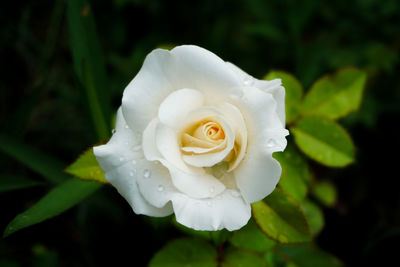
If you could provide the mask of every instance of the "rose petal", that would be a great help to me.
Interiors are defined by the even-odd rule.
[[[240,94],[241,92],[239,88],[240,82],[234,72],[226,65],[224,61],[214,54],[202,48],[191,45],[186,45],[174,48],[170,51],[159,49],[153,50],[146,58],[140,71],[125,89],[122,101],[122,109],[128,125],[133,129],[142,132],[150,121],[157,115],[158,109],[163,100],[172,92],[184,88],[189,88],[196,89],[204,93],[208,102],[217,103],[226,97],[227,94]]]
[[[136,214],[142,214],[157,217],[161,217],[169,215],[173,213],[172,207],[170,203],[166,203],[158,208],[152,205],[144,199],[142,193],[138,190],[137,181],[136,181],[138,174],[138,170],[133,167],[129,162],[110,171],[105,173],[107,179],[118,191],[127,201],[130,205]]]
[[[204,98],[202,93],[197,90],[184,88],[173,92],[162,102],[159,108],[158,115],[160,121],[171,128],[178,128],[178,124],[179,126],[185,118],[189,112],[203,105]]]
[[[115,132],[109,142],[105,145],[98,146],[93,148],[97,160],[100,166],[105,173],[106,180],[110,182],[128,202],[136,214],[142,214],[159,217],[168,215],[173,212],[171,204],[164,203],[164,205],[158,207],[158,208],[148,203],[139,191],[137,185],[137,175],[136,162],[143,161],[143,154],[141,149],[136,149],[140,144],[140,137],[132,132],[126,124],[121,109],[119,109],[117,113],[117,118]]]
[[[236,94],[240,93],[238,87],[241,82],[235,74],[225,63],[221,58],[209,51],[200,47],[192,45],[182,45],[171,50],[171,53],[177,61],[178,68],[175,70],[179,70],[178,74],[186,79],[178,79],[184,82],[180,88],[190,88],[197,89],[203,92],[207,101],[217,103],[222,99],[226,98],[226,94]],[[178,83],[176,78],[176,85]]]
[[[259,80],[255,83],[256,87],[267,93],[268,93],[272,94],[277,104],[277,106],[276,111],[282,124],[282,126],[285,126],[285,90],[281,85],[281,80],[279,79],[274,79],[276,80],[268,81]]]
[[[240,111],[237,107],[229,103],[225,102],[220,105],[219,110],[223,111],[224,116],[229,122],[229,124],[233,127],[238,150],[236,157],[232,163],[231,161],[228,171],[235,169],[240,163],[244,156],[247,148],[247,128],[243,116]]]
[[[281,168],[279,164],[272,156],[272,152],[283,150],[286,145],[286,141],[284,137],[288,134],[287,130],[283,129],[281,122],[276,112],[276,103],[272,95],[264,92],[254,87],[248,87],[243,96],[240,109],[247,123],[248,135],[248,143],[246,155],[241,163],[234,171],[237,185],[246,201],[252,203],[262,199],[273,191],[281,175]]]
[[[173,206],[176,218],[179,223],[196,230],[205,230],[209,231],[218,230],[225,228],[231,231],[239,229],[247,223],[251,216],[251,209],[250,204],[246,203],[236,190],[225,190],[222,194],[212,199],[193,199],[183,194],[175,195],[172,199]]]
[[[93,150],[97,160],[99,163],[102,169],[106,172],[122,165],[126,162],[138,158],[143,157],[141,146],[141,139],[139,134],[132,132],[128,125],[126,123],[120,107],[117,113],[115,132],[107,144],[99,146],[94,147]]]
[[[268,93],[272,94],[277,104],[276,111],[283,126],[285,126],[285,90],[282,86],[281,79],[276,79],[268,81],[266,80],[262,80],[256,79],[251,76],[235,65],[229,62],[225,62],[238,76],[241,80],[252,79],[252,86],[256,87],[261,90]]]
[[[205,117],[217,122],[221,125],[225,133],[226,143],[226,147],[221,151],[210,153],[204,154],[184,155],[183,160],[187,163],[193,166],[200,167],[210,167],[220,162],[229,154],[232,149],[234,145],[235,139],[235,135],[232,128],[226,120],[216,110],[211,108],[204,107],[193,111],[186,117],[193,121],[197,121]]]
[[[194,198],[203,198],[212,197],[226,189],[223,184],[214,177],[208,174],[201,168],[187,166],[182,160],[177,141],[176,133],[164,125],[158,122],[158,119],[154,119],[148,126],[144,132],[143,137],[143,148],[145,156],[147,160],[159,160],[164,166],[168,168],[173,185],[182,192]]]

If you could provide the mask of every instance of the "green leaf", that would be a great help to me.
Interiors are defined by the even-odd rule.
[[[308,166],[306,161],[298,152],[296,148],[292,145],[288,145],[284,152],[277,152],[273,154],[274,158],[280,162],[282,168],[282,172],[281,177],[279,182],[279,186],[286,192],[299,202],[302,202],[306,196],[307,192],[307,186],[306,182],[309,181],[310,174]]]
[[[263,252],[267,251],[273,247],[274,247],[276,243],[265,235],[257,226],[254,221],[250,219],[246,226],[245,226],[239,230],[234,232],[230,239],[230,243],[237,248],[241,248],[248,249],[259,252]]]
[[[101,183],[106,184],[109,182],[105,178],[105,176],[96,159],[92,148],[91,148],[85,152],[81,155],[79,157],[74,163],[67,167],[66,172],[79,178],[84,180],[100,182]]]
[[[332,255],[328,253],[316,248],[309,245],[304,245],[300,246],[281,246],[280,251],[284,253],[286,257],[296,264],[296,266],[301,267],[338,267],[343,266],[343,263],[338,259]]]
[[[288,124],[294,121],[298,116],[300,112],[301,103],[301,99],[303,94],[303,90],[302,86],[298,80],[292,75],[286,72],[280,71],[271,71],[263,78],[266,80],[270,80],[278,78],[282,80],[282,84],[285,89],[285,102],[286,122]]]
[[[266,263],[262,257],[261,257],[257,254],[253,252],[239,249],[229,249],[224,253],[223,260],[221,266],[222,267],[249,267],[247,266],[256,267],[267,267]]]
[[[41,222],[47,219],[60,214],[72,207],[101,187],[101,185],[97,183],[88,182],[75,179],[70,179],[52,189],[52,190],[26,211],[18,215],[9,223],[4,232],[4,237],[5,237],[21,229]]]
[[[313,115],[322,116],[331,119],[337,119],[346,116],[351,112],[359,109],[361,102],[367,76],[365,72],[355,68],[349,67],[332,74],[324,76],[315,82],[309,91],[305,96],[302,107],[302,114],[306,116]]]
[[[337,200],[337,193],[336,188],[334,184],[328,181],[322,181],[320,182],[314,182],[311,186],[311,192],[313,196],[317,199],[324,205],[328,207],[331,207],[335,205]]]
[[[351,163],[355,160],[355,148],[352,139],[345,130],[338,124],[333,121],[326,119],[314,117],[308,117],[299,121],[291,130],[295,138],[295,141],[298,146],[306,155],[324,165],[334,167],[343,167]]]
[[[305,216],[298,203],[292,198],[277,188],[268,196],[263,200],[252,204],[253,215],[256,222],[260,229],[272,239],[284,244],[291,243],[298,243],[310,241],[310,229]]]
[[[160,250],[156,253],[149,263],[149,267],[178,267],[182,266],[199,267],[217,267],[217,255],[216,251],[213,246],[206,242],[196,239],[185,238],[183,239],[177,239],[170,242]]]
[[[6,192],[19,189],[40,185],[44,184],[43,183],[33,180],[23,176],[14,175],[6,174],[2,174],[0,178],[0,193],[2,192]]]
[[[69,178],[69,176],[61,172],[66,167],[64,163],[57,160],[53,157],[51,157],[41,152],[35,148],[30,146],[26,144],[23,144],[12,138],[4,135],[0,134],[0,150],[19,161],[34,171],[40,174],[50,182],[53,183],[59,183]]]
[[[324,225],[324,216],[322,211],[319,207],[319,206],[314,203],[310,201],[305,201],[301,206],[304,212],[311,229],[311,233],[314,237],[316,235],[323,229]]]
[[[97,135],[99,139],[109,138],[110,132],[109,122],[111,118],[110,108],[110,104],[104,60],[97,34],[95,24],[90,5],[87,0],[71,0],[67,2],[67,16],[70,41],[74,64],[74,69],[80,84],[83,86],[91,117]]]
[[[280,267],[282,266],[289,267],[289,264],[285,263],[285,260],[287,261],[287,259],[284,259],[283,260],[282,256],[278,255],[275,250],[271,250],[264,254],[264,260],[266,261],[267,265],[267,266],[274,267]]]

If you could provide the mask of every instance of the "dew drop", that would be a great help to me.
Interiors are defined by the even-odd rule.
[[[143,172],[144,179],[145,178],[150,178],[151,174],[151,171],[147,169],[146,168]]]
[[[276,141],[275,140],[271,138],[271,139],[268,140],[266,145],[268,146],[266,147],[273,148],[271,147],[276,147],[278,145]]]
[[[240,192],[236,190],[232,190],[231,193],[232,196],[235,197],[240,197]]]
[[[252,77],[248,76],[246,76],[243,80],[243,85],[248,86],[250,86],[254,84],[254,79]]]
[[[111,133],[114,134],[116,133],[116,129],[112,129]]]
[[[165,186],[159,185],[157,189],[159,192],[160,192],[164,191],[164,187]]]
[[[125,128],[125,129],[129,129],[129,127],[126,123]]]

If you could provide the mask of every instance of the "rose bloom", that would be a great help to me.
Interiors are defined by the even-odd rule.
[[[178,222],[196,230],[219,230],[225,228],[231,231],[238,229],[245,225],[251,216],[251,203],[261,200],[273,191],[280,178],[281,170],[280,164],[272,157],[272,152],[283,151],[286,146],[285,112],[284,101],[285,92],[280,79],[268,81],[255,79],[234,65],[224,61],[214,54],[200,47],[189,45],[183,45],[170,50],[156,49],[147,56],[140,71],[125,89],[122,100],[122,104],[118,111],[115,130],[112,137],[107,144],[94,147],[94,153],[107,179],[129,203],[135,213],[158,217],[166,216],[174,213]]]

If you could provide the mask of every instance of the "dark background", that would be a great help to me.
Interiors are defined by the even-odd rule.
[[[123,90],[139,69],[147,53],[160,45],[196,44],[212,51],[225,60],[232,62],[256,77],[261,78],[271,69],[284,70],[296,75],[306,90],[319,76],[352,64],[368,72],[368,82],[362,107],[360,111],[341,121],[350,132],[357,147],[357,162],[344,169],[330,169],[311,162],[321,177],[334,181],[338,188],[339,200],[335,208],[325,209],[326,226],[316,241],[320,247],[334,254],[350,266],[383,265],[398,262],[400,231],[399,155],[399,136],[398,132],[400,99],[399,57],[400,43],[400,2],[396,0],[320,1],[315,0],[295,1],[286,0],[210,1],[114,0],[110,1],[91,1],[102,49],[105,55],[109,85],[114,111],[119,106]],[[0,9],[0,132],[14,137],[68,163],[72,162],[83,150],[97,142],[85,106],[85,100],[80,90],[75,86],[66,17],[66,1],[11,1]],[[18,232],[0,241],[0,266],[52,266],[56,261],[60,266],[145,265],[157,249],[179,233],[168,224],[132,214],[128,204],[110,187],[105,187],[76,207],[57,217]],[[48,185],[0,194],[1,215],[0,226],[1,232],[12,218],[34,203],[50,189]],[[41,177],[5,155],[0,153],[0,174],[24,175],[40,181]]]

